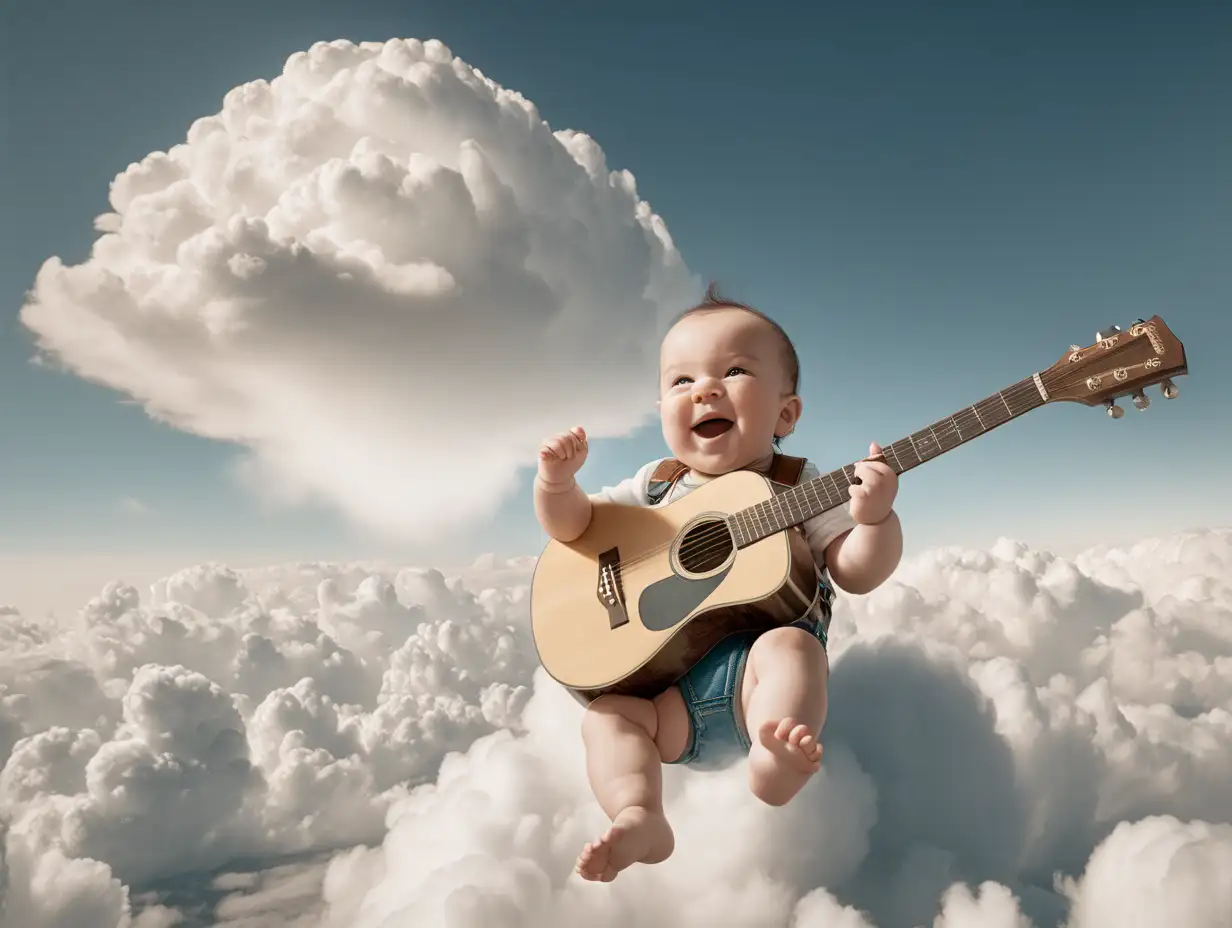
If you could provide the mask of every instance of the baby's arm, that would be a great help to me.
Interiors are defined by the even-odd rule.
[[[592,503],[599,502],[633,506],[648,506],[647,487],[650,476],[662,459],[657,459],[646,463],[632,476],[621,481],[614,486],[606,486],[596,493],[586,494],[578,485],[572,474],[545,473],[542,464],[534,482],[534,506],[539,522],[547,534],[554,539],[566,543],[576,540],[589,527],[593,512]]]
[[[869,592],[881,585],[896,569],[902,554],[902,532],[898,517],[891,506],[887,506],[885,517],[876,522],[860,524],[853,513],[852,503],[848,502],[808,521],[805,527],[810,546],[818,563],[826,568],[834,584],[845,592],[858,595]],[[806,463],[801,482],[813,479],[819,473],[811,461]]]
[[[558,482],[548,482],[541,475],[537,475],[534,484],[534,504],[536,515],[545,532],[555,540],[567,543],[576,539],[583,534],[589,525],[592,513],[591,500],[579,486],[573,476]]]
[[[832,580],[840,589],[853,594],[865,594],[880,586],[894,572],[901,558],[903,543],[901,525],[896,513],[892,509],[886,519],[874,524],[860,524],[835,538],[826,546],[826,564]]]

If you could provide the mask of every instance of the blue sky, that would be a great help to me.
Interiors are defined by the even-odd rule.
[[[326,510],[270,511],[229,476],[236,449],[163,427],[114,392],[28,364],[33,342],[17,318],[24,291],[50,255],[74,264],[87,254],[111,179],[129,163],[181,141],[192,120],[216,112],[230,87],[279,72],[288,55],[321,39],[439,38],[468,63],[532,100],[553,127],[585,130],[604,148],[610,166],[632,170],[642,195],[665,220],[690,269],[781,320],[802,350],[805,418],[787,449],[831,468],[861,456],[870,440],[891,441],[1056,361],[1071,342],[1089,343],[1098,328],[1160,313],[1186,345],[1193,374],[1179,382],[1182,398],[1112,422],[1099,410],[1053,404],[903,478],[899,501],[910,550],[938,543],[985,544],[1002,534],[1056,547],[1232,521],[1227,472],[1232,244],[1232,10],[1227,5],[957,4],[774,5],[536,2],[85,4],[60,0],[5,12],[8,143],[3,174],[4,245],[0,254],[0,556],[154,555],[245,563],[295,558],[391,556],[443,564],[485,552],[535,554],[544,542],[531,512],[528,469],[519,491],[463,544],[427,552],[389,547]],[[655,420],[625,440],[597,442],[581,479],[589,488],[616,481],[663,448]],[[120,503],[130,496],[152,510],[137,516]]]

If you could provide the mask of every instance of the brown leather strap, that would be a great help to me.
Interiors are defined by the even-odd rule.
[[[775,453],[767,476],[773,482],[788,486],[795,486],[799,481],[806,462],[805,458]],[[659,463],[650,478],[651,482],[663,482],[672,483],[690,469],[687,465],[675,458],[667,458]]]
[[[673,482],[680,476],[689,469],[684,463],[673,458],[667,458],[659,463],[650,478],[651,482]]]
[[[768,476],[771,481],[788,486],[794,486],[798,483],[806,462],[805,458],[786,455],[775,453]]]

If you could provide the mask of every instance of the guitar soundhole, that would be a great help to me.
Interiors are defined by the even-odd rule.
[[[718,568],[730,557],[733,549],[733,540],[727,525],[724,521],[716,519],[698,522],[687,529],[681,539],[678,550],[679,561],[684,570],[691,573],[705,573]]]

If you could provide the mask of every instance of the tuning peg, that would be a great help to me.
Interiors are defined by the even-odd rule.
[[[1120,326],[1113,325],[1105,329],[1101,330],[1096,333],[1096,341],[1101,341],[1111,337],[1120,333],[1121,331]]]
[[[1163,380],[1161,387],[1162,396],[1169,400],[1174,399],[1179,395],[1179,389],[1170,378]]]
[[[1140,410],[1144,410],[1148,408],[1151,401],[1141,390],[1133,393],[1133,402],[1136,408]]]
[[[1112,418],[1117,419],[1121,418],[1124,414],[1124,410],[1116,404],[1115,400],[1107,400],[1106,403],[1108,415]]]

